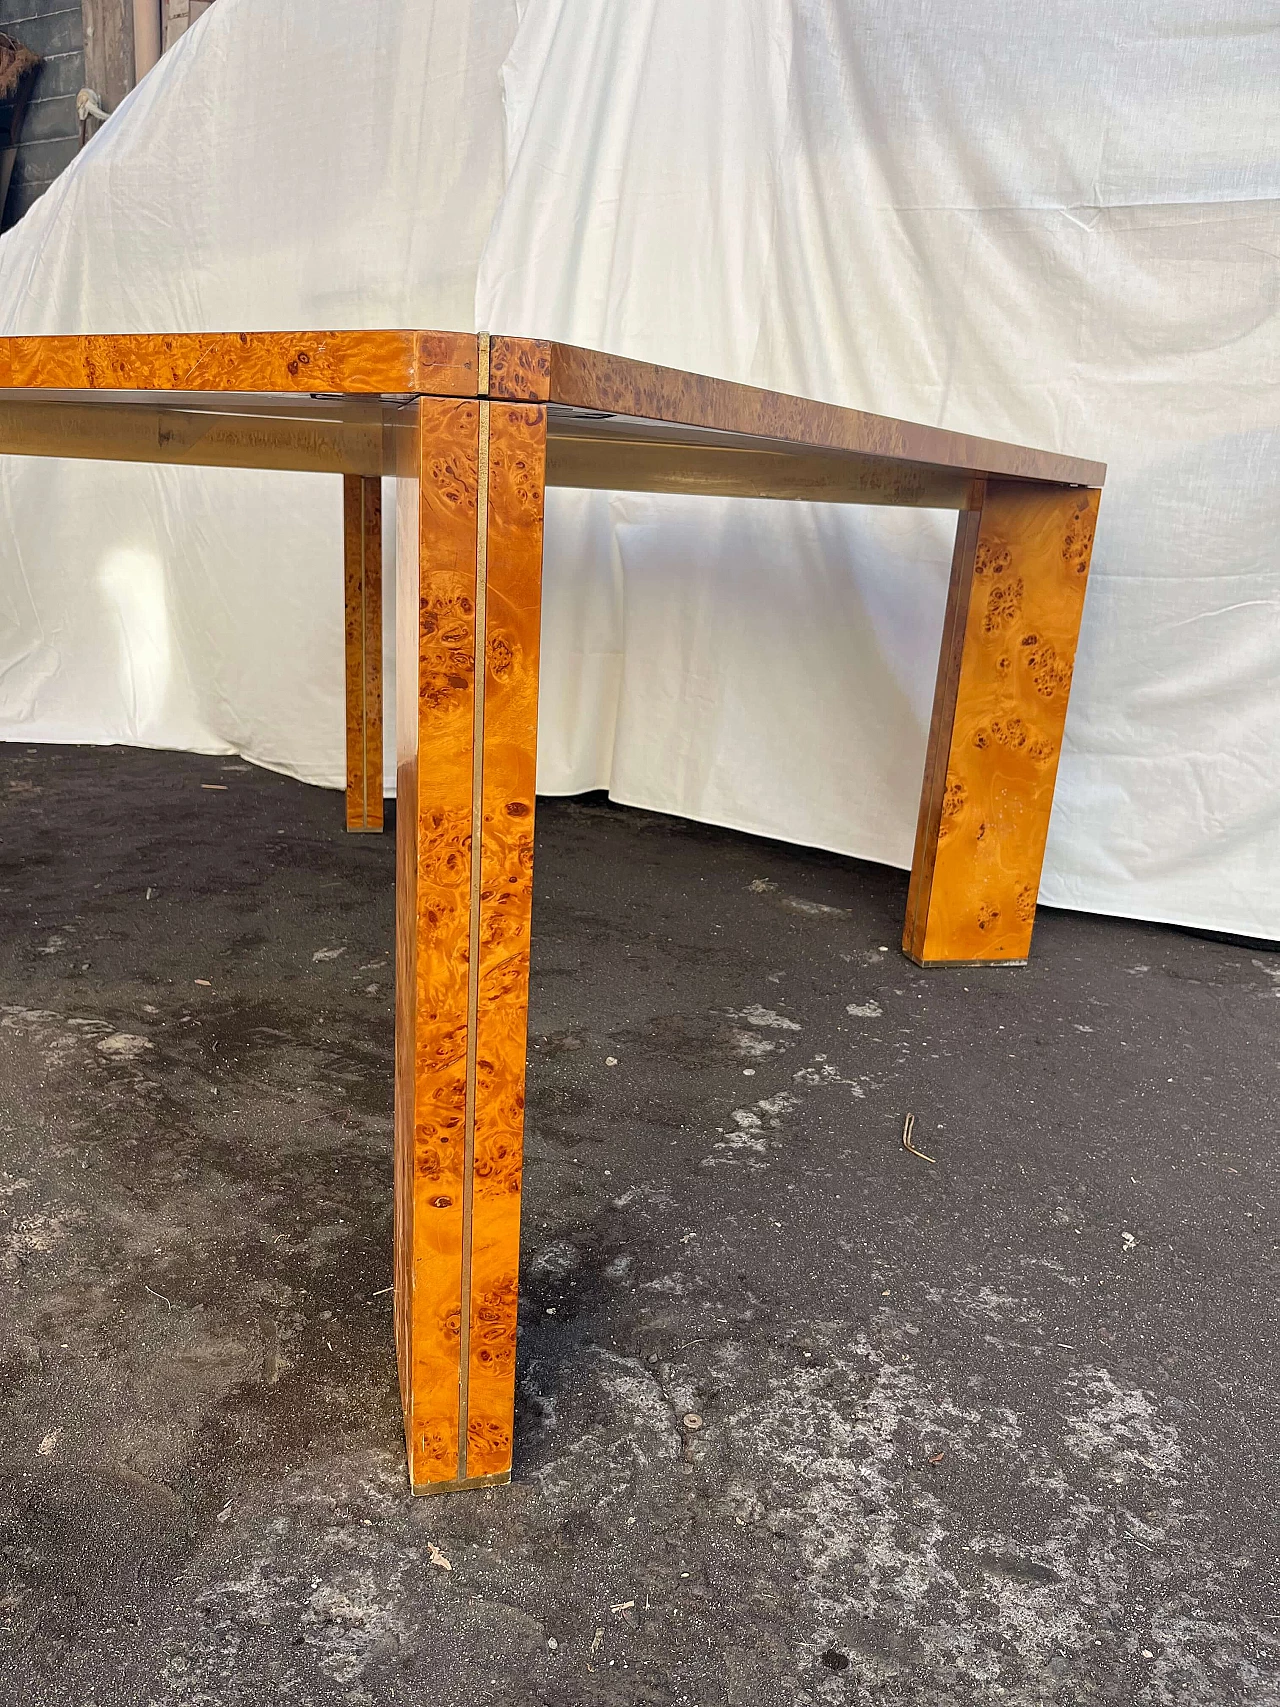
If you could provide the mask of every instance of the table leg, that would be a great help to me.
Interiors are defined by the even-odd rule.
[[[381,479],[348,474],[344,479],[345,673],[346,709],[346,829],[352,832],[381,832],[383,824],[382,605]]]
[[[397,745],[396,1290],[397,1345],[411,1484],[417,1494],[509,1480],[511,1467],[533,838],[546,412],[542,406],[424,398],[400,413],[406,424],[392,431],[397,481]]]
[[[969,508],[959,517],[903,938],[904,951],[919,964],[1022,963],[1028,957],[1098,506],[1098,490],[978,479]]]

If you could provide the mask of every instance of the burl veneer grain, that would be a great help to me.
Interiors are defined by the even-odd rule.
[[[382,754],[383,743],[381,479],[344,476],[345,705],[346,711],[346,828],[352,832],[381,832],[383,825]]]
[[[479,983],[477,995],[466,1451],[469,1477],[503,1475],[511,1468],[533,857],[546,415],[542,407],[493,403],[489,417],[487,572],[485,611],[481,860],[478,921]]]
[[[960,516],[903,941],[906,953],[921,964],[1022,961],[1029,951],[1099,500],[1098,492],[990,481],[978,507]]]
[[[416,486],[405,494],[399,550],[418,559],[402,580],[398,643],[407,681],[417,660],[416,696],[404,689],[397,718],[412,730],[400,750],[397,1049],[398,1330],[412,1484],[419,1493],[506,1479],[511,1466],[532,874],[546,416],[541,406],[422,400],[407,412],[419,425],[390,433],[419,469]]]
[[[410,1475],[414,1486],[453,1482],[460,1474],[459,1436],[463,1302],[464,1222],[472,869],[472,784],[475,713],[477,512],[480,407],[476,402],[422,399],[411,411],[418,422],[396,434],[409,443],[396,453],[403,495],[397,570],[399,670],[406,684],[398,717],[397,1052],[397,1314]]]
[[[356,395],[401,394],[474,395],[477,388],[476,335],[403,329],[331,332],[241,332],[186,334],[136,334],[0,338],[0,388],[341,393]]]
[[[739,433],[965,471],[1065,483],[1102,484],[1104,464],[903,421],[567,345],[539,340],[494,336],[490,348],[490,395],[519,398]]]

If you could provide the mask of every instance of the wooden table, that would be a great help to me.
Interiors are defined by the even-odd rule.
[[[951,508],[959,513],[902,946],[922,966],[1024,961],[1028,953],[1104,465],[974,438],[543,341],[499,336],[405,331],[0,338],[0,453],[334,472],[345,477],[348,829],[382,828],[381,476],[395,475],[397,537],[397,883],[395,1117],[395,1324],[410,1478],[415,1493],[505,1482],[511,1469],[532,866],[544,488],[549,485]]]

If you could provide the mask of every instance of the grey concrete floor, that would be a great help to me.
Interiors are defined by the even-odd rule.
[[[509,1490],[412,1502],[405,1484],[390,1326],[393,838],[346,838],[339,798],[231,761],[139,752],[10,746],[0,753],[0,1286],[0,1700],[29,1707],[252,1702],[422,1704],[1139,1703],[1144,1707],[1277,1702],[1275,1206],[1280,953],[1142,925],[1045,912],[1028,969],[924,973],[899,955],[903,874],[589,801],[539,805],[516,1475]],[[902,1150],[905,1112],[931,1164]]]

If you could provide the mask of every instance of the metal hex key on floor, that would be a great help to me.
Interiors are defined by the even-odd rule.
[[[396,1333],[411,1485],[418,1493],[504,1481],[510,1477],[529,959],[544,488],[553,485],[954,508],[959,515],[903,945],[921,966],[1025,961],[1030,943],[1103,465],[880,417],[540,340],[409,330],[0,339],[0,452],[321,471],[344,475],[349,829],[377,830],[382,818],[380,476],[396,477],[397,682]]]

